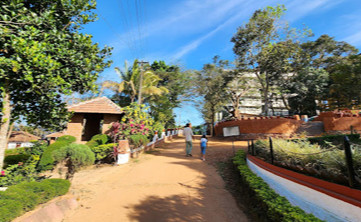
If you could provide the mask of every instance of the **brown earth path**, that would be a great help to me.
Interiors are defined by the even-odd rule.
[[[109,166],[88,170],[84,170],[76,174],[72,182],[71,192],[77,197],[79,204],[78,208],[68,213],[63,222],[75,222],[80,221],[93,222],[153,221],[157,222],[164,221],[208,221],[213,222],[249,221],[246,216],[238,207],[233,197],[225,188],[224,182],[215,169],[209,162],[219,158],[226,158],[232,151],[231,142],[210,141],[208,149],[210,154],[206,162],[201,161],[198,157],[199,147],[198,140],[194,141],[193,157],[185,157],[184,152],[185,143],[183,138],[176,138],[173,142],[155,150],[152,154],[142,154],[138,159],[132,160],[128,164],[119,166]]]

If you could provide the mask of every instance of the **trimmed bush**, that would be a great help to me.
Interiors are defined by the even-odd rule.
[[[19,203],[18,201],[6,199],[0,199],[0,221],[3,222],[9,222],[11,221],[18,216],[22,214],[22,207]]]
[[[55,189],[55,193],[60,196],[61,195],[65,195],[68,191],[70,187],[71,184],[70,183],[68,180],[60,179],[46,179],[41,182],[49,185]]]
[[[95,147],[91,147],[92,152],[96,153],[95,154],[95,157],[96,161],[101,161],[105,159],[111,155],[113,151],[113,147],[117,145],[118,144],[110,143],[112,144],[108,144],[100,145]]]
[[[246,161],[246,154],[243,150],[239,150],[236,155],[233,159],[233,162],[237,168],[239,170],[244,189],[248,189],[248,195],[252,196],[253,203],[259,210],[259,212],[263,212],[266,214],[268,221],[272,221],[279,222],[283,221],[286,222],[290,221],[294,222],[299,221],[323,221],[313,216],[315,215],[305,213],[302,209],[298,207],[292,206],[286,198],[281,196],[271,189],[267,183],[263,181],[263,179],[255,175],[248,167]]]
[[[145,146],[149,141],[149,140],[146,135],[136,134],[137,135],[133,135],[129,136],[129,142],[135,146],[136,148],[142,146],[142,145]]]
[[[30,193],[36,193],[38,196],[41,204],[49,200],[53,197],[55,196],[55,189],[47,183],[39,182],[41,183],[37,182],[33,181],[35,182],[23,182],[13,186],[13,187],[18,188]]]
[[[57,141],[54,143],[48,146],[44,151],[39,162],[38,169],[42,171],[48,170],[52,170],[54,167],[55,162],[54,161],[52,154],[54,151],[66,146],[72,143],[77,139],[74,138],[76,137],[64,135],[66,136],[59,137]]]
[[[11,221],[15,218],[21,215],[27,211],[34,209],[38,204],[44,203],[53,198],[57,196],[63,195],[67,193],[70,186],[70,182],[65,180],[59,179],[47,179],[40,182],[24,182],[17,185],[11,186],[5,191],[0,192],[0,222],[6,222]]]
[[[25,149],[24,147],[18,147],[20,148],[10,149],[6,149],[5,152],[5,156],[12,155],[23,154]]]
[[[12,186],[8,188],[6,192],[1,192],[0,195],[0,199],[18,200],[19,201],[23,203],[22,208],[23,211],[26,211],[34,209],[37,204],[39,203],[39,199],[40,197],[36,194],[32,192],[28,192],[28,191],[16,186]]]
[[[60,141],[58,142],[63,141],[64,141],[68,143],[72,143],[76,141],[76,138],[73,136],[67,135],[65,135],[60,137],[55,141]]]
[[[104,134],[96,134],[98,135],[94,135],[89,142],[86,143],[87,146],[91,148],[101,145],[103,145],[109,142],[110,141],[110,137],[108,135]]]
[[[64,161],[67,167],[68,167],[67,178],[71,177],[80,167],[84,166],[91,165],[94,163],[95,159],[95,155],[88,146],[87,146],[83,144],[70,144],[68,145],[63,147],[53,152],[53,157],[55,161],[60,162]]]
[[[30,157],[30,155],[24,154],[19,154],[15,155],[10,155],[5,157],[4,159],[4,163],[5,167],[9,165],[18,164],[20,162],[21,162],[25,163]]]

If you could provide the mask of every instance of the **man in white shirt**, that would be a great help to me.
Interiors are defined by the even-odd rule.
[[[186,155],[187,157],[192,156],[191,151],[192,153],[192,147],[193,133],[191,127],[191,123],[187,123],[186,126],[183,131],[183,135],[185,136],[186,146]]]

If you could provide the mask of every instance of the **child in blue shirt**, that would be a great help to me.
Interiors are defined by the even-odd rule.
[[[208,140],[206,139],[206,135],[203,135],[200,142],[201,152],[201,158],[204,162],[205,160],[205,154]]]

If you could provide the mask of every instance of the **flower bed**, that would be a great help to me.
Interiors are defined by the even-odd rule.
[[[246,163],[246,154],[243,150],[239,150],[233,160],[233,162],[239,171],[244,186],[249,190],[248,195],[253,197],[254,203],[252,203],[254,207],[258,208],[260,212],[264,212],[266,214],[269,221],[278,221],[276,222],[285,221],[322,221],[311,214],[306,213],[301,209],[291,205],[286,198],[279,195],[266,183],[259,177],[254,174],[248,167]]]

